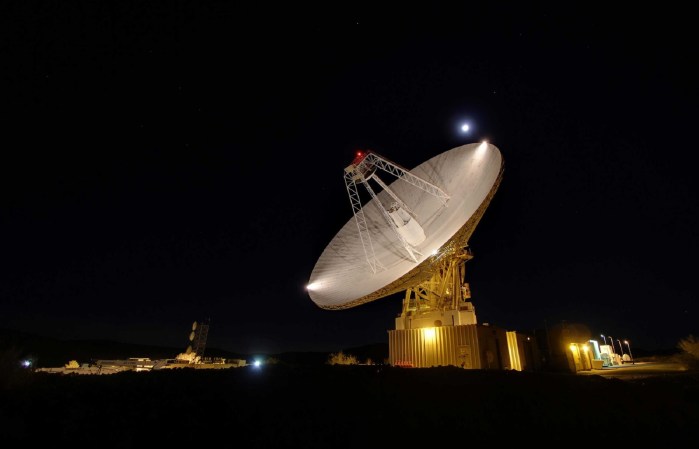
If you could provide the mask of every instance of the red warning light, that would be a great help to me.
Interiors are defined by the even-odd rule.
[[[352,163],[353,165],[357,165],[362,162],[362,160],[366,157],[367,153],[360,150],[356,152],[356,156],[353,161]]]

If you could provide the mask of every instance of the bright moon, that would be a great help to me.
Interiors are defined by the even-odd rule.
[[[461,130],[464,132],[470,131],[469,130],[470,128],[468,124],[464,124],[461,126]]]

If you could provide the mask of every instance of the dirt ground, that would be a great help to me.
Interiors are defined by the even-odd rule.
[[[96,445],[102,447],[188,446],[222,440],[226,446],[326,448],[351,447],[422,447],[441,443],[555,446],[591,442],[600,444],[661,441],[666,445],[692,437],[699,419],[699,375],[689,371],[627,379],[565,373],[467,370],[451,367],[412,369],[373,365],[361,366],[299,366],[281,364],[207,371],[184,369],[138,373],[130,372],[101,376],[80,376],[37,373],[0,391],[0,440],[11,443]]]

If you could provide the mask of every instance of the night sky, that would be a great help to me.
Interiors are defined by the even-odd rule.
[[[696,254],[698,249],[696,150],[697,84],[695,33],[687,11],[634,6],[632,10],[611,10],[607,4],[565,2],[553,7],[462,4],[458,7],[435,4],[380,10],[370,3],[334,3],[325,10],[300,6],[240,6],[238,2],[132,1],[16,2],[3,3],[0,19],[1,188],[0,193],[0,327],[65,339],[102,339],[185,348],[191,322],[211,319],[208,346],[244,353],[338,349],[386,341],[402,303],[402,293],[344,311],[323,311],[312,302],[303,287],[324,247],[353,215],[341,173],[358,149],[371,149],[409,169],[455,146],[487,139],[501,150],[506,165],[502,184],[469,242],[474,255],[466,270],[478,321],[522,332],[566,322],[586,323],[593,332],[630,340],[632,348],[673,348],[682,337],[699,334]],[[458,130],[463,121],[472,123],[468,135]]]

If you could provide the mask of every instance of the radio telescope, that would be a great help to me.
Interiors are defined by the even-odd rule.
[[[372,152],[358,154],[352,164],[345,168],[344,177],[354,215],[339,231],[321,254],[311,274],[307,288],[310,298],[322,309],[344,309],[360,305],[419,285],[443,269],[444,263],[453,263],[453,258],[466,259],[471,257],[467,249],[468,241],[499,185],[502,177],[504,162],[497,146],[484,142],[463,145],[444,152],[409,170]],[[367,190],[372,199],[362,207],[359,186]],[[397,177],[389,186],[379,176],[380,172]],[[369,182],[374,182],[382,189],[377,193]]]

